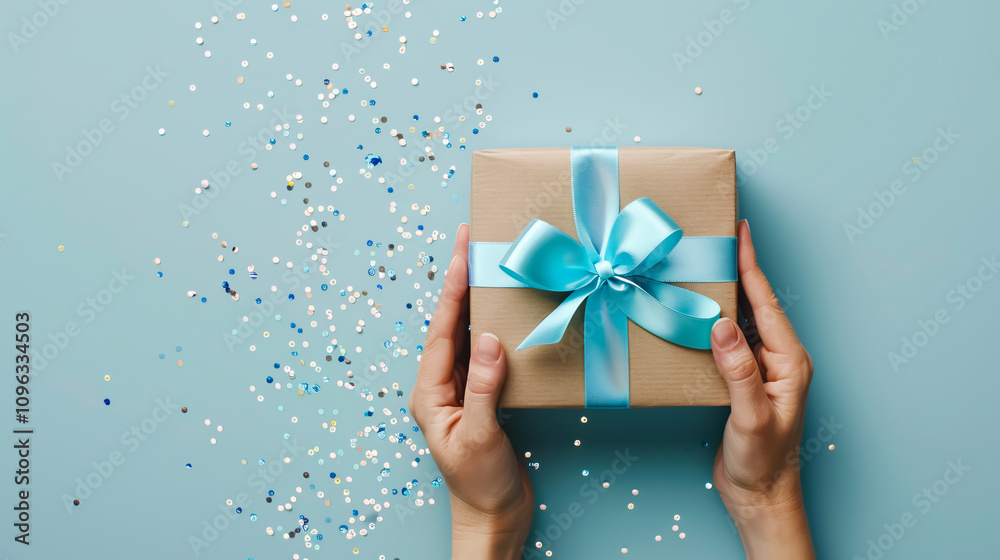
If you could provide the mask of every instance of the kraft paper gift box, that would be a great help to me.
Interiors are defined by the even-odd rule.
[[[508,371],[499,406],[517,408],[584,407],[584,304],[579,307],[560,342],[515,350],[536,326],[565,299],[568,293],[520,287],[475,287],[470,288],[471,337],[475,342],[483,331],[497,334],[505,351]],[[541,219],[578,240],[574,219],[571,179],[570,148],[520,148],[477,151],[473,153],[470,234],[470,242],[513,242],[533,218]],[[683,147],[622,147],[618,151],[620,209],[639,197],[648,197],[682,228],[684,237],[695,236],[735,237],[737,209],[735,153],[729,150]],[[660,338],[629,320],[627,329],[629,407],[730,405],[728,390],[714,362],[711,350],[688,348]],[[718,303],[722,316],[736,320],[737,286],[734,282],[679,282],[674,285],[702,294]]]

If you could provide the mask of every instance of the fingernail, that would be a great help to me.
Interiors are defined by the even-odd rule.
[[[713,326],[712,333],[712,337],[716,343],[716,347],[721,350],[727,350],[735,346],[739,338],[737,328],[734,322],[727,318],[719,318]]]
[[[448,266],[448,269],[450,269],[454,264],[459,255],[454,255],[451,260]]]
[[[485,363],[493,363],[497,361],[500,355],[501,347],[498,337],[491,333],[486,332],[481,334],[479,341],[477,353],[480,360]]]
[[[742,222],[745,223],[749,233],[750,230],[750,228],[749,224],[748,219],[743,219]]]

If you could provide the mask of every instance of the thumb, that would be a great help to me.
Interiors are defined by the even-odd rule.
[[[764,390],[762,379],[758,365],[748,344],[740,330],[733,321],[727,318],[720,318],[713,326],[711,340],[713,353],[717,366],[726,382],[730,393],[732,410],[731,417],[738,427],[749,431],[761,424],[767,413],[769,400]]]
[[[463,421],[476,441],[484,441],[488,434],[500,428],[496,420],[496,409],[499,397],[506,375],[506,362],[503,349],[497,337],[491,333],[482,333],[470,361],[464,402]]]

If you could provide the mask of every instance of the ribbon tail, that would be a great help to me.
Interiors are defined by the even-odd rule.
[[[551,344],[559,342],[562,338],[577,309],[589,295],[602,285],[600,279],[595,276],[587,285],[574,291],[554,310],[539,323],[536,327],[514,351],[542,344]]]
[[[661,338],[682,346],[699,349],[711,349],[710,339],[712,327],[722,311],[716,302],[706,296],[672,285],[634,276],[627,279],[616,279],[608,284],[617,304],[634,322],[646,330]]]
[[[605,284],[587,300],[584,328],[585,378],[585,408],[628,408],[629,400],[628,315],[618,306],[609,286]]]

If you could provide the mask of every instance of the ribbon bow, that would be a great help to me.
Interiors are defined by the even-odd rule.
[[[595,326],[584,330],[586,404],[587,408],[619,408],[628,406],[628,319],[661,338],[686,347],[710,349],[710,331],[720,314],[720,306],[710,298],[667,282],[735,282],[735,237],[684,237],[681,228],[649,198],[639,198],[619,210],[618,148],[572,148],[571,155],[573,211],[578,240],[540,219],[531,220],[513,243],[470,243],[470,286],[524,287],[572,293],[527,336],[517,349],[559,342],[577,309],[585,302],[585,322]]]

